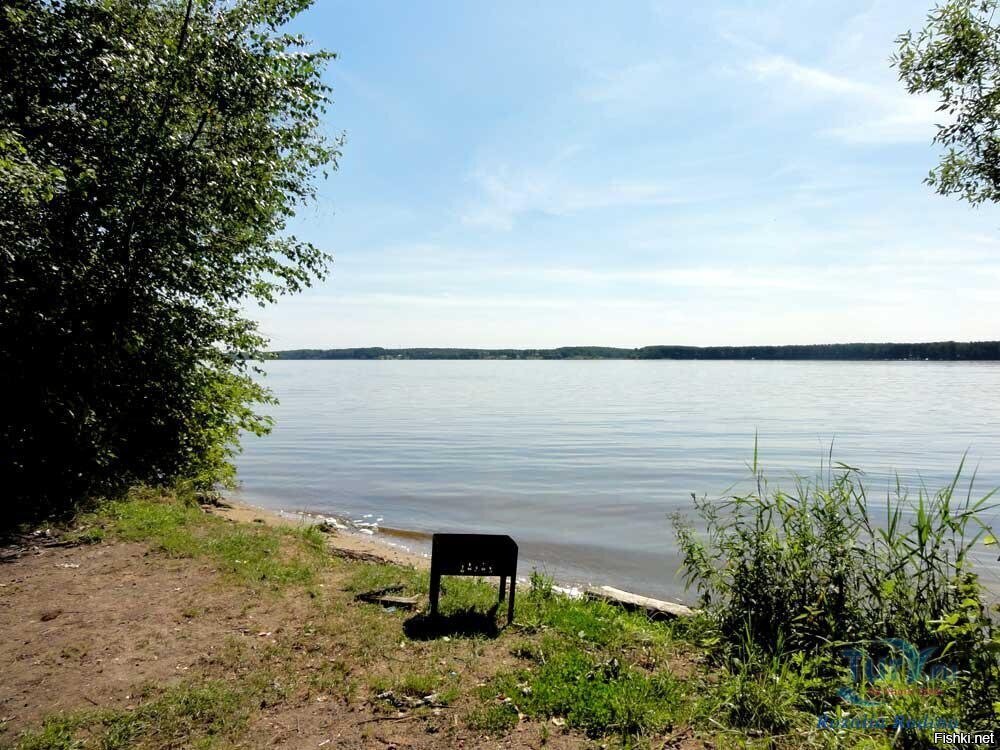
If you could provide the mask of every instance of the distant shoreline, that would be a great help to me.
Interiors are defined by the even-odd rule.
[[[544,349],[405,348],[391,349],[376,347],[329,349],[301,349],[276,351],[271,353],[274,358],[284,360],[583,360],[606,359],[630,360],[651,359],[695,360],[795,360],[888,361],[1000,361],[1000,341],[981,341],[965,342],[945,341],[918,343],[861,343],[761,346],[710,346],[704,347],[663,345],[628,348],[581,346]]]

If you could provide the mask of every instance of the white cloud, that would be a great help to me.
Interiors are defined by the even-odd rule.
[[[745,269],[726,267],[641,268],[623,271],[570,268],[551,268],[538,271],[538,275],[546,280],[570,283],[583,283],[640,284],[669,287],[710,290],[758,291],[763,289],[808,291],[822,288],[824,282],[810,269]]]
[[[943,120],[943,114],[936,112],[936,103],[930,98],[908,94],[901,85],[890,87],[859,80],[818,68],[804,65],[781,55],[766,55],[754,59],[748,66],[749,71],[760,81],[775,82],[782,87],[785,101],[800,104],[830,102],[835,106],[830,115],[836,123],[818,132],[849,143],[885,144],[911,142],[929,142],[936,131],[935,125]]]
[[[747,67],[760,78],[777,78],[802,89],[809,93],[863,96],[868,97],[880,94],[875,88],[860,82],[822,70],[802,65],[780,55],[771,55],[755,59]]]
[[[936,103],[925,98],[910,97],[910,99],[893,101],[884,115],[826,129],[825,133],[846,142],[864,144],[918,142],[929,143],[937,131],[936,125],[944,122],[944,114],[936,112]]]
[[[626,268],[592,265],[539,266],[503,264],[478,265],[474,260],[448,268],[431,269],[406,265],[391,271],[353,272],[342,279],[351,291],[336,295],[311,295],[310,304],[338,303],[392,305],[519,307],[534,306],[533,298],[523,296],[525,289],[542,287],[548,291],[539,304],[544,307],[574,306],[579,295],[608,297],[627,289],[634,293],[633,302],[646,295],[658,300],[661,289],[730,297],[773,291],[814,294],[821,291],[824,297],[869,294],[876,300],[892,289],[906,291],[949,288],[958,278],[966,277],[962,288],[965,293],[975,290],[991,291],[1000,277],[1000,264],[995,253],[988,255],[945,246],[936,250],[907,246],[896,246],[872,254],[871,262],[849,265],[831,263],[708,264],[691,266],[643,266]]]
[[[908,290],[939,287],[947,276],[956,272],[955,264],[942,257],[922,262],[915,257],[909,263],[883,262],[849,266],[835,265],[776,265],[765,267],[720,266],[639,268],[622,271],[574,268],[549,268],[531,271],[534,276],[548,281],[575,284],[624,284],[697,290],[709,293],[755,293],[768,290],[790,292],[822,292],[827,296],[834,295],[849,296],[859,291],[870,294],[875,300],[887,289]],[[965,290],[990,289],[1000,275],[1000,265],[992,261],[974,265],[975,283],[966,284]]]
[[[688,200],[668,182],[616,179],[601,183],[583,183],[538,172],[523,172],[515,175],[505,168],[492,171],[480,171],[474,176],[481,193],[481,197],[463,212],[461,219],[463,224],[498,229],[511,229],[518,216],[530,213],[539,213],[555,216],[569,216],[580,212],[613,208],[663,206],[681,203]]]

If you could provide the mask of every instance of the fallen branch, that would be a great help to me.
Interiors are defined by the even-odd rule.
[[[685,605],[651,598],[628,592],[608,586],[587,588],[586,595],[590,598],[600,600],[630,609],[637,609],[646,611],[651,617],[684,617],[693,615],[695,611]]]

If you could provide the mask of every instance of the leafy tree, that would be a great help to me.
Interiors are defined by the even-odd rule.
[[[332,53],[309,50],[305,40],[280,28],[309,5],[309,0],[4,0],[0,8],[0,379],[7,405],[0,423],[0,479],[8,513],[47,512],[96,493],[113,492],[130,483],[189,480],[202,490],[232,478],[230,459],[241,431],[264,433],[270,424],[253,407],[271,397],[251,378],[250,364],[266,342],[241,311],[249,300],[265,305],[323,275],[329,258],[323,251],[286,233],[285,225],[297,207],[314,196],[314,174],[336,166],[341,139],[323,137],[320,124],[330,93],[320,76]]]
[[[938,110],[948,114],[949,124],[940,125],[934,141],[947,148],[939,165],[931,171],[926,181],[942,195],[956,194],[973,204],[1000,201],[1000,44],[1000,27],[993,21],[999,0],[950,0],[930,11],[926,26],[916,34],[909,30],[898,38],[898,52],[894,60],[901,79],[911,93],[931,93],[939,96],[941,104]]]

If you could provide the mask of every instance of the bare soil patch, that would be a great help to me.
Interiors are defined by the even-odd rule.
[[[38,728],[46,717],[100,708],[131,710],[157,691],[195,679],[240,680],[261,672],[273,680],[280,699],[254,710],[236,746],[259,748],[438,748],[568,748],[592,745],[583,736],[541,721],[524,721],[497,739],[467,728],[462,718],[470,698],[463,694],[445,705],[403,710],[375,697],[378,686],[408,674],[429,671],[450,676],[456,685],[477,686],[514,661],[507,638],[418,642],[404,639],[404,620],[413,615],[359,603],[343,587],[357,563],[339,562],[323,574],[315,590],[259,591],[233,584],[202,560],[168,557],[141,543],[109,541],[90,545],[44,548],[0,564],[0,663],[5,664],[0,695],[0,745],[15,745],[24,730]]]

